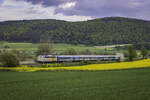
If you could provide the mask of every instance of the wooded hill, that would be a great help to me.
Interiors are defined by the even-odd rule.
[[[49,36],[52,37],[53,41],[56,43],[65,43],[78,44],[95,45],[118,44],[135,43],[146,42],[150,42],[150,21],[146,21],[142,20],[128,18],[116,17],[105,17],[107,18],[96,19],[87,21],[77,22],[71,22],[56,20],[49,20],[51,19],[45,20],[32,20],[12,21],[0,22],[0,41],[22,42],[39,42],[40,38]]]

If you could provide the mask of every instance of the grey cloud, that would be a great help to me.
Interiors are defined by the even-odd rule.
[[[68,15],[82,15],[96,17],[113,16],[127,16],[131,17],[138,16],[138,14],[143,14],[141,13],[146,11],[149,12],[150,8],[150,1],[146,0],[78,0],[77,4],[76,5],[73,9],[59,9],[61,8],[56,9],[55,13],[60,13],[60,12],[65,14]]]
[[[32,2],[30,3],[35,4],[42,3],[42,5],[46,7],[49,6],[57,6],[63,3],[74,1],[75,0],[25,0],[23,1]]]
[[[42,3],[42,5],[46,7],[49,6],[54,6],[56,7],[55,14],[59,13],[63,13],[65,15],[69,15],[67,16],[74,15],[89,16],[97,18],[97,17],[114,16],[118,16],[135,17],[139,17],[137,16],[142,15],[144,17],[143,13],[144,14],[148,14],[144,16],[150,16],[149,9],[150,11],[150,1],[148,0],[26,0],[24,1],[31,2],[34,4]],[[71,1],[76,1],[76,6],[72,8],[68,9],[63,9],[58,7],[58,5],[68,2],[73,2]]]

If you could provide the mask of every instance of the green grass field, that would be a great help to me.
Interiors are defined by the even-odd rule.
[[[79,44],[79,45],[66,44],[58,43],[54,43],[53,45],[53,49],[54,51],[59,53],[60,52],[66,51],[67,50],[71,48],[75,49],[77,51],[84,51],[88,49],[89,50],[92,52],[105,53],[113,53],[124,52],[124,50],[116,50],[114,47],[108,46],[107,45],[105,49],[105,46],[98,46],[100,47],[94,46],[88,46]],[[36,51],[37,49],[38,44],[36,43],[18,43],[2,42],[1,40],[0,45],[0,50],[5,49],[7,48],[5,47],[10,47],[6,49],[11,49],[26,51]]]
[[[146,69],[141,69],[113,71],[67,71],[61,72],[57,71],[47,72],[6,72],[1,71],[0,74],[0,100],[149,100],[150,96],[150,69],[148,68]]]

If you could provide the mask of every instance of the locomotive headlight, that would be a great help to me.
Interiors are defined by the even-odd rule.
[[[40,61],[43,59],[39,57],[38,56],[37,60]]]

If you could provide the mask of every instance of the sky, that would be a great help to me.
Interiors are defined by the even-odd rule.
[[[150,0],[0,0],[0,21],[17,20],[22,20],[41,19],[53,19],[71,21],[82,21],[89,20],[97,18],[110,17],[124,17],[135,18],[139,19],[150,20]]]

